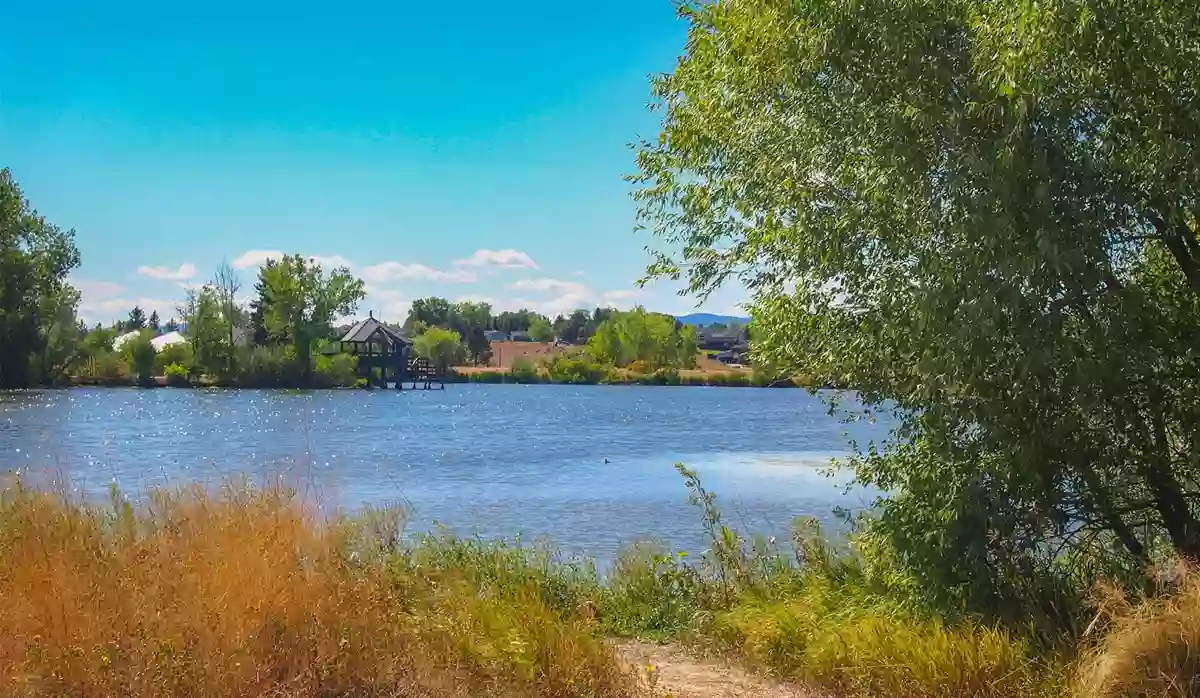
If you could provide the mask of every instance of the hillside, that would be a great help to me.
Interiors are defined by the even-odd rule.
[[[708,326],[714,324],[725,324],[736,323],[744,325],[748,323],[751,318],[726,315],[722,315],[710,313],[699,312],[686,315],[676,316],[677,320],[686,325],[699,326]]]

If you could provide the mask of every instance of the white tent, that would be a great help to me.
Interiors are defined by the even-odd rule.
[[[173,331],[157,337],[150,341],[156,353],[160,353],[168,346],[185,343],[187,343],[187,339],[177,331]]]
[[[112,343],[112,347],[114,351],[119,351],[124,344],[140,335],[140,331],[131,331],[115,338]]]

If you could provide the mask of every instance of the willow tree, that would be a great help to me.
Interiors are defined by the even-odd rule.
[[[892,446],[862,453],[853,463],[859,480],[893,491],[872,531],[888,540],[898,558],[941,601],[1026,614],[1045,602],[1047,579],[1078,587],[1098,573],[1135,572],[1161,553],[1200,558],[1200,243],[1200,7],[1189,1],[1044,0],[1036,3],[989,0],[725,0],[687,5],[681,11],[691,24],[686,49],[675,70],[654,82],[664,130],[638,152],[640,221],[662,240],[649,274],[683,279],[700,295],[734,278],[754,293],[755,356],[761,362],[860,390],[867,404],[895,409],[901,424]]]

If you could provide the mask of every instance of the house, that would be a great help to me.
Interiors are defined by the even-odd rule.
[[[696,329],[697,344],[700,349],[711,351],[729,351],[740,345],[747,344],[747,334],[745,328],[740,327],[730,328],[706,328],[702,327]]]
[[[509,341],[509,334],[505,332],[497,330],[490,330],[484,332],[486,340],[490,342]]]
[[[516,342],[528,342],[533,341],[528,332],[524,331],[512,331],[509,336],[509,340]]]
[[[150,341],[156,353],[161,353],[166,347],[179,344],[184,344],[188,341],[179,331],[174,331],[158,336]]]
[[[112,347],[113,351],[119,352],[124,344],[136,338],[140,335],[140,330],[134,330],[116,337],[112,343]]]

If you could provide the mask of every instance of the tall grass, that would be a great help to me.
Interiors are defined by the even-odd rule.
[[[16,696],[449,696],[628,696],[632,685],[586,615],[562,611],[531,581],[515,577],[487,585],[468,558],[453,560],[454,548],[422,555],[402,549],[387,516],[322,523],[290,491],[230,486],[213,495],[197,488],[155,495],[136,508],[115,498],[113,507],[92,507],[10,483],[0,499],[0,694]]]
[[[404,539],[402,511],[365,509],[351,518],[321,519],[291,490],[230,484],[213,493],[197,487],[154,493],[136,507],[115,494],[109,506],[92,505],[7,482],[0,499],[0,695],[33,697],[252,696],[536,696],[601,698],[636,695],[642,690],[620,666],[604,636],[631,636],[687,643],[701,651],[733,654],[762,671],[802,682],[819,694],[866,698],[1075,696],[1086,698],[1200,695],[1200,575],[1180,574],[1172,592],[1143,601],[1107,601],[1079,658],[1049,653],[1011,631],[967,617],[943,618],[912,601],[906,585],[849,551],[832,548],[813,524],[795,526],[789,551],[768,540],[748,540],[724,524],[716,499],[691,471],[681,468],[710,547],[693,557],[648,542],[627,548],[604,576],[587,560],[560,557],[551,547],[482,541],[441,533]]]
[[[715,495],[704,488],[695,473],[680,467],[709,541],[709,549],[696,558],[669,554],[660,548],[633,547],[621,556],[605,586],[600,620],[611,633],[658,638],[668,637],[689,642],[701,649],[736,654],[746,662],[772,674],[802,682],[819,691],[842,696],[881,697],[1017,697],[1060,694],[1066,664],[1057,658],[1039,655],[1025,640],[1005,630],[962,619],[950,622],[923,611],[853,554],[830,547],[815,524],[800,521],[793,531],[792,551],[785,551],[770,540],[748,540],[724,524]]]

